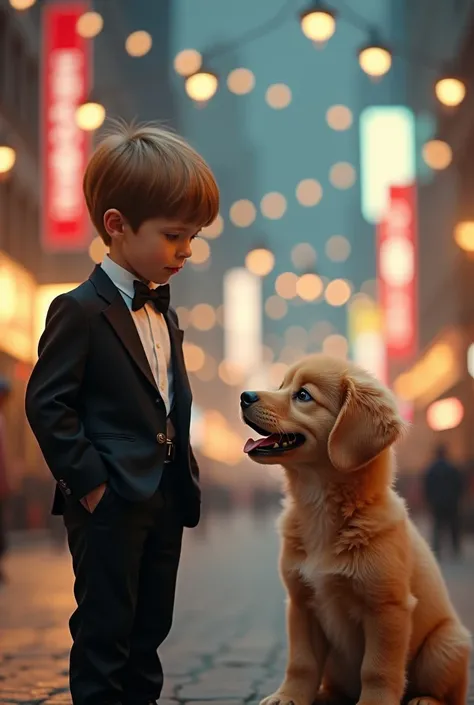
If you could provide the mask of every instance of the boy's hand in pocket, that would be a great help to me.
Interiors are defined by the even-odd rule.
[[[104,483],[95,488],[84,497],[80,501],[87,511],[93,513],[103,496],[107,487],[107,483]]]

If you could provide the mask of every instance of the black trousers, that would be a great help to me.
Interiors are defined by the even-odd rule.
[[[433,523],[432,531],[433,533],[432,541],[433,549],[436,555],[440,556],[442,545],[444,535],[448,534],[451,545],[452,553],[456,556],[460,556],[461,546],[461,527],[460,514],[458,508],[454,508],[449,510],[441,509],[436,509],[433,513],[432,519]]]
[[[144,705],[159,698],[163,683],[163,672],[157,650],[171,629],[177,574],[182,542],[183,524],[172,490],[160,489],[146,502],[128,502],[108,487],[92,515],[77,501],[68,501],[64,516],[75,577],[74,591],[77,607],[70,619],[69,625],[73,643],[70,656],[70,689],[74,705]]]

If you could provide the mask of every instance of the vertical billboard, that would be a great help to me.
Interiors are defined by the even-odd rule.
[[[89,92],[91,71],[91,51],[89,41],[81,37],[76,30],[77,19],[88,9],[88,3],[76,3],[51,2],[45,3],[42,14],[41,124],[42,214],[41,238],[43,249],[49,252],[79,252],[87,250],[90,240],[90,227],[87,211],[82,192],[82,177],[90,153],[91,137],[77,126],[75,116],[77,107],[86,100]]]

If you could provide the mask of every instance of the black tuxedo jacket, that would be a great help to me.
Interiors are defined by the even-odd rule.
[[[52,513],[61,515],[68,497],[79,499],[106,480],[120,496],[133,501],[145,500],[155,492],[162,476],[166,447],[166,409],[155,382],[133,319],[119,291],[101,267],[97,266],[88,280],[73,291],[55,298],[49,309],[45,329],[39,344],[39,358],[28,383],[26,395],[26,411],[29,422],[57,484]],[[190,445],[189,437],[192,396],[182,351],[183,332],[179,327],[176,314],[171,307],[165,316],[170,336],[174,381],[174,405],[173,420],[176,432],[176,461],[170,470],[179,474],[176,480],[185,526],[197,526],[200,513],[199,470]]]

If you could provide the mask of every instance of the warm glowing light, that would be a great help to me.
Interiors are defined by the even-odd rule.
[[[209,244],[206,240],[202,239],[197,239],[193,241],[192,250],[192,255],[189,260],[195,265],[200,265],[205,263],[209,259],[211,251]]]
[[[351,164],[344,162],[339,162],[341,163],[334,164],[330,171],[329,177],[330,181],[335,188],[342,189],[348,189],[354,185],[356,178],[356,173],[354,168]]]
[[[255,85],[255,76],[249,69],[243,68],[237,68],[230,73],[227,78],[227,85],[229,90],[235,94],[240,95],[246,94],[252,91]]]
[[[285,84],[273,84],[266,90],[266,100],[269,106],[275,109],[284,109],[290,104],[292,97],[290,88]]]
[[[316,205],[321,201],[323,193],[321,185],[316,179],[305,179],[300,181],[296,189],[296,197],[300,204],[307,207],[311,207]]]
[[[9,0],[10,2],[11,7],[15,9],[20,11],[28,9],[34,5],[36,1],[37,0]]]
[[[317,254],[313,246],[308,243],[299,243],[292,248],[291,255],[292,261],[295,267],[299,269],[311,268],[315,263],[317,258]]]
[[[289,299],[295,298],[297,294],[296,289],[298,280],[298,276],[292,272],[286,272],[279,275],[276,280],[275,285],[275,290],[282,298]]]
[[[335,235],[330,237],[326,244],[326,254],[331,261],[340,262],[346,261],[349,256],[351,251],[350,242],[343,236]]]
[[[456,242],[459,247],[464,250],[468,252],[474,252],[474,221],[463,221],[456,226],[454,236]]]
[[[191,372],[196,372],[201,369],[204,364],[205,360],[205,354],[201,347],[187,341],[183,341],[183,352],[185,360],[187,370]]]
[[[79,35],[84,38],[89,39],[96,37],[103,29],[104,21],[102,17],[98,12],[93,11],[89,11],[82,14],[78,19],[76,25],[76,30]]]
[[[431,140],[424,145],[422,151],[422,155],[425,162],[429,167],[435,170],[442,170],[447,168],[452,162],[452,149],[447,143],[441,140]]]
[[[306,273],[299,278],[296,285],[296,291],[298,296],[305,301],[314,301],[322,294],[324,287],[322,280],[318,275],[311,273]]]
[[[333,306],[342,306],[349,300],[351,293],[351,288],[348,282],[342,279],[335,279],[328,284],[326,288],[325,295],[326,301]]]
[[[337,131],[345,131],[351,127],[353,120],[353,116],[351,111],[347,106],[341,105],[334,105],[326,112],[326,117],[329,127]]]
[[[266,276],[272,271],[275,262],[275,258],[272,252],[265,248],[258,248],[249,252],[246,257],[245,262],[247,269],[252,273],[258,276]]]
[[[287,314],[288,308],[286,301],[279,296],[273,295],[266,300],[265,305],[265,310],[266,314],[270,319],[277,320],[281,319]]]
[[[194,306],[190,313],[190,323],[197,329],[203,331],[207,331],[213,328],[216,323],[216,314],[213,307],[205,303],[201,303]]]
[[[265,195],[262,199],[260,205],[262,213],[264,216],[270,219],[280,219],[285,213],[287,207],[286,198],[280,193],[272,192]]]
[[[86,131],[93,131],[101,127],[105,119],[106,113],[105,107],[101,104],[93,101],[89,101],[78,106],[76,110],[76,122],[79,128]]]
[[[237,386],[242,384],[245,376],[242,368],[238,364],[225,360],[223,360],[219,365],[218,370],[218,374],[221,380],[226,384],[230,386]]]
[[[343,336],[338,334],[334,334],[326,337],[323,343],[322,350],[325,354],[341,358],[347,358],[349,347],[347,339]]]
[[[201,229],[200,235],[208,239],[214,239],[218,237],[222,234],[224,227],[224,222],[222,217],[219,213],[214,221],[210,225],[206,226]]]
[[[202,56],[196,49],[186,49],[179,52],[174,59],[174,68],[177,73],[183,76],[188,76],[197,72],[198,72],[202,64]]]
[[[0,173],[4,174],[8,172],[12,169],[15,164],[16,160],[16,153],[14,149],[8,146],[0,146]]]
[[[440,342],[434,345],[414,366],[411,370],[400,375],[394,382],[394,390],[399,397],[409,401],[422,399],[434,394],[438,395],[455,383],[458,372],[454,351],[448,343]]]
[[[465,97],[466,93],[466,86],[462,81],[456,78],[447,77],[439,80],[435,86],[435,92],[439,101],[446,106],[451,107],[455,107],[461,104]]]
[[[97,236],[92,241],[89,246],[88,251],[89,256],[94,263],[99,264],[101,263],[108,252],[109,248],[105,244],[101,237]]]
[[[199,71],[187,77],[185,84],[186,92],[190,98],[197,102],[205,102],[211,99],[216,93],[218,86],[218,79],[216,75],[207,71]]]
[[[384,76],[390,70],[392,63],[391,53],[385,48],[380,46],[369,46],[362,49],[359,54],[359,62],[362,69],[365,73],[372,77],[377,78]]]
[[[231,207],[229,213],[230,220],[238,227],[248,227],[253,223],[256,217],[256,209],[253,203],[247,199],[243,199],[235,202]]]
[[[452,429],[458,426],[462,421],[464,414],[464,408],[461,402],[458,398],[452,397],[440,400],[433,403],[428,407],[426,414],[427,422],[430,428],[435,431],[440,431]]]
[[[301,28],[304,35],[313,42],[326,42],[332,37],[336,29],[336,22],[334,14],[328,10],[314,9],[303,13],[301,16]]]
[[[184,330],[188,328],[190,321],[190,312],[186,307],[182,306],[178,306],[176,309],[176,313],[178,317],[179,323],[180,328]]]
[[[152,37],[148,32],[141,30],[131,33],[126,40],[125,47],[128,54],[133,57],[141,57],[147,54],[150,50],[152,46]]]

